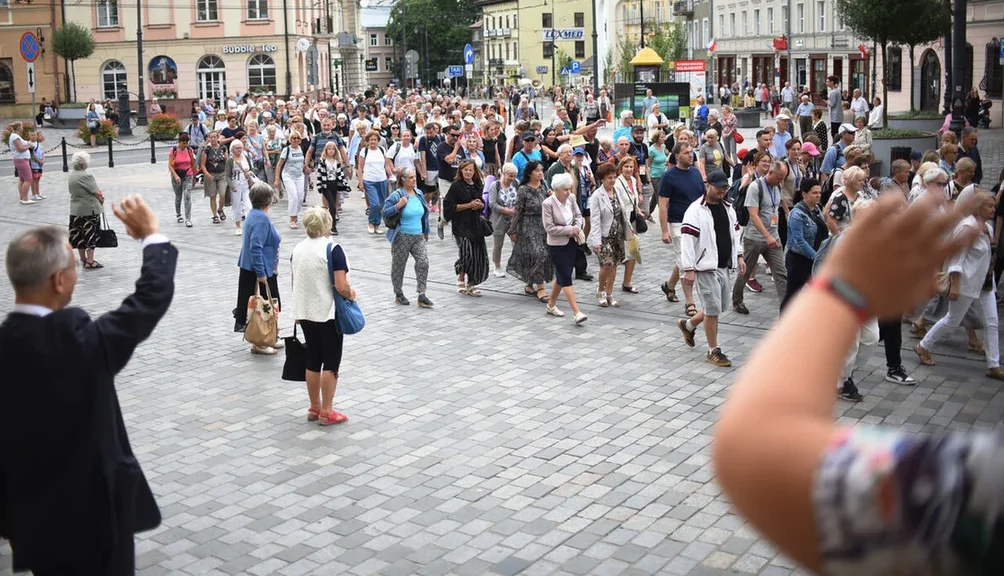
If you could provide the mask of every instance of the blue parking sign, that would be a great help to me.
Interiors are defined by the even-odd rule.
[[[571,61],[569,66],[569,70],[571,74],[579,74],[581,70],[581,63],[578,61]]]

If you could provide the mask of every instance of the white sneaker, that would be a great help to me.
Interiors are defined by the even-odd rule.
[[[367,230],[369,234],[373,234],[375,233],[375,229],[373,225],[371,224],[367,224]]]
[[[31,198],[32,200],[39,201],[47,199],[47,197],[43,195],[39,194],[35,195],[34,194]]]
[[[609,305],[606,292],[602,291],[598,293],[598,305],[601,307],[608,307]]]
[[[500,268],[496,268],[494,271],[494,276],[498,278],[502,278],[506,277],[506,273]]]
[[[576,325],[580,325],[585,322],[588,318],[588,316],[580,311],[575,315],[574,320]]]
[[[36,203],[36,201],[32,199],[27,199],[29,200],[22,200],[21,199],[20,204],[25,205],[31,205]]]
[[[278,337],[276,342],[272,347],[278,350],[279,349],[283,349],[285,345],[284,343],[284,339],[282,337]]]
[[[556,307],[548,306],[546,308],[546,314],[558,317],[563,317],[565,313]]]
[[[234,234],[236,236],[240,236],[242,235],[242,231],[240,228],[236,228]]]

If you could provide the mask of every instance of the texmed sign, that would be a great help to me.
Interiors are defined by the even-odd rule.
[[[552,42],[561,41],[566,41],[583,40],[585,37],[585,33],[584,28],[552,28],[543,30],[543,40]]]

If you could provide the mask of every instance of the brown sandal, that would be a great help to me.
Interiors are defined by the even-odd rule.
[[[915,353],[918,355],[919,360],[922,365],[929,366],[934,366],[935,363],[931,357],[929,351],[925,349],[918,343],[914,348]]]
[[[692,317],[696,316],[697,312],[697,310],[696,305],[692,303],[688,303],[686,306],[685,310],[688,317]]]

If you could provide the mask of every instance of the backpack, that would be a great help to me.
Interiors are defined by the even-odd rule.
[[[496,178],[490,175],[486,178],[483,194],[483,201],[484,207],[481,213],[482,216],[489,217],[491,212],[489,201],[491,190],[498,182]]]
[[[829,178],[821,185],[821,198],[820,205],[826,207],[834,191],[835,181],[835,176],[838,170],[843,173],[843,168],[837,167],[832,170]],[[838,148],[838,157],[841,155]]]
[[[749,214],[748,209],[745,204],[748,189],[752,182],[743,188],[741,184],[741,178],[732,184],[727,194],[732,197],[733,188],[735,188],[736,192],[733,200],[730,201],[736,214],[738,224],[744,227],[749,224]]]
[[[816,255],[813,261],[812,274],[815,275],[820,269],[828,251],[836,242],[841,235],[839,232],[837,235],[831,236],[824,240],[816,251]]]

